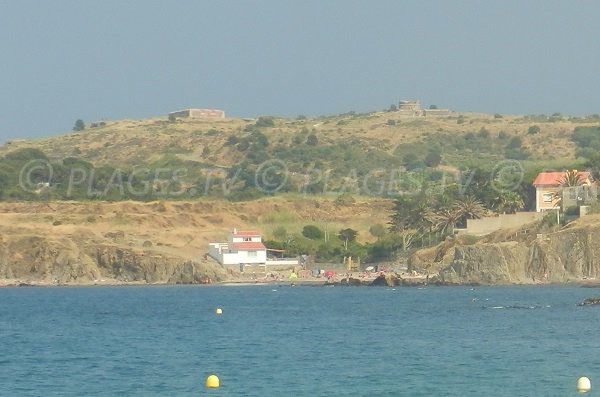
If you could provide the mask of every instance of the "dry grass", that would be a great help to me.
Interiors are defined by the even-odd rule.
[[[530,151],[533,159],[546,159],[554,157],[573,157],[575,148],[569,137],[575,126],[590,125],[590,121],[578,120],[574,121],[536,122],[517,116],[506,116],[497,119],[490,115],[462,113],[464,123],[457,124],[458,113],[448,117],[412,118],[399,116],[395,113],[380,112],[369,115],[337,116],[320,119],[294,120],[276,119],[274,128],[263,129],[272,144],[293,145],[292,140],[304,128],[317,131],[320,143],[333,144],[352,138],[361,142],[367,146],[392,153],[398,145],[421,141],[426,134],[464,134],[468,132],[477,132],[484,128],[494,137],[502,132],[521,137],[524,147]],[[1,149],[0,153],[24,147],[38,147],[52,158],[59,159],[69,156],[79,157],[97,164],[118,164],[137,165],[155,161],[168,153],[173,153],[185,160],[206,162],[214,166],[229,166],[236,162],[235,151],[224,144],[230,135],[245,136],[243,128],[252,122],[239,119],[210,120],[188,119],[172,123],[159,118],[138,121],[128,120],[109,122],[105,126],[38,140],[16,142]],[[529,135],[527,131],[531,125],[540,125],[541,134]],[[202,155],[205,146],[209,148],[210,154]],[[396,125],[388,125],[388,120],[395,120]]]
[[[298,197],[278,197],[242,203],[232,203],[220,201],[174,202],[150,202],[86,203],[64,202],[42,203],[0,203],[0,230],[5,234],[61,238],[67,236],[92,236],[93,240],[143,250],[147,241],[152,242],[152,250],[196,259],[207,251],[207,244],[212,241],[224,241],[229,231],[235,227],[239,229],[261,229],[268,239],[273,229],[281,225],[291,233],[300,233],[305,224],[320,224],[326,219],[329,223],[330,230],[338,230],[344,227],[352,227],[360,232],[359,239],[366,241],[370,239],[368,228],[375,223],[386,223],[390,204],[383,200],[364,200],[347,207],[336,207],[331,199],[320,200],[316,209],[315,200]]]

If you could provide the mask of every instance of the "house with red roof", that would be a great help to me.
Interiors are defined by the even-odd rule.
[[[565,171],[559,172],[540,172],[532,184],[536,190],[536,212],[540,212],[559,208],[561,202],[563,190],[567,190],[570,194],[575,196],[575,203],[579,202],[578,197],[582,195],[580,191],[586,191],[583,189],[592,187],[594,184],[591,173],[586,171],[572,171],[576,176],[578,186],[565,187],[565,183],[569,172]]]
[[[267,260],[267,250],[262,241],[262,236],[260,232],[256,231],[239,231],[235,229],[229,235],[228,242],[224,243],[210,243],[208,254],[222,265],[239,265],[242,272],[245,265],[250,265],[265,264]]]

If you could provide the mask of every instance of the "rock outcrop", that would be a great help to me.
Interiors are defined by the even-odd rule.
[[[590,217],[590,219],[580,220],[559,231],[545,234],[535,234],[531,238],[518,241],[495,241],[489,238],[485,241],[467,245],[461,243],[460,239],[454,239],[452,244],[446,242],[435,248],[425,252],[418,252],[409,261],[410,266],[440,273],[430,281],[454,284],[523,284],[544,282],[553,283],[573,282],[588,279],[596,279],[600,273],[600,218]]]
[[[0,235],[0,278],[50,284],[88,284],[105,282],[112,283],[138,282],[143,283],[207,283],[227,279],[227,272],[217,264],[201,260],[195,260],[146,248],[142,249],[112,245],[105,241],[98,241],[90,236],[66,237],[17,236],[11,237]]]

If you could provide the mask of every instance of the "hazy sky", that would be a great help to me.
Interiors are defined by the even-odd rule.
[[[302,0],[244,1],[145,1],[107,0],[48,1],[0,0],[0,142],[13,138],[47,136],[70,131],[76,119],[91,121],[160,116],[185,107],[207,107],[224,109],[229,116],[279,115],[284,116],[336,114],[353,110],[359,112],[380,110],[401,99],[420,99],[425,107],[433,104],[455,110],[522,114],[555,113],[578,115],[600,113],[600,1],[397,1]]]

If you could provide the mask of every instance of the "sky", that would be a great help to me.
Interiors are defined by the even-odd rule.
[[[505,0],[501,1],[300,0],[230,1],[179,0],[169,1],[137,0],[76,0],[70,1],[0,0],[0,143],[10,139],[45,137],[69,132],[78,118],[87,122],[156,117],[184,108],[219,108],[232,117],[283,116],[287,117],[331,115],[350,111],[363,112],[382,110],[403,99],[419,99],[425,108],[431,105],[454,110],[506,114],[561,114],[579,116],[600,113],[600,1]]]

